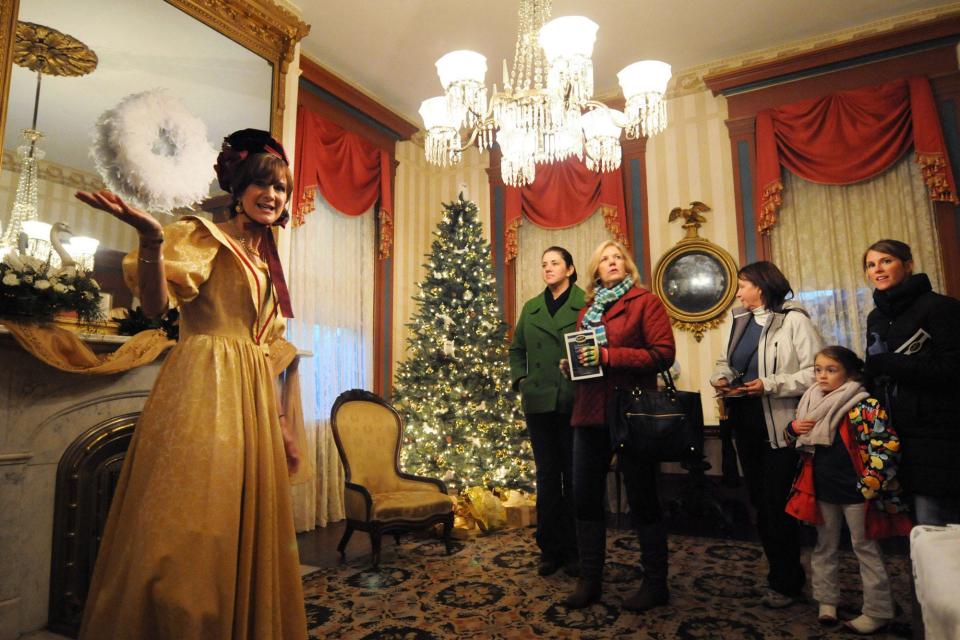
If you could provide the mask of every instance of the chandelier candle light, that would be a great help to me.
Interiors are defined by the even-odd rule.
[[[424,100],[419,110],[426,131],[425,150],[427,161],[445,167],[459,162],[464,148],[475,142],[481,150],[491,148],[496,140],[502,151],[501,172],[505,184],[517,187],[534,182],[536,164],[559,162],[573,155],[583,159],[592,171],[613,171],[621,165],[620,134],[624,128],[628,140],[657,134],[666,127],[666,113],[663,98],[671,73],[669,64],[651,59],[634,63],[617,73],[626,101],[624,113],[593,100],[593,73],[592,56],[598,25],[587,18],[576,16],[559,17],[549,22],[552,0],[520,0],[517,44],[511,73],[503,61],[503,92],[494,85],[489,103],[484,83],[487,69],[486,58],[478,53],[464,50],[448,53],[435,62],[445,95]]]

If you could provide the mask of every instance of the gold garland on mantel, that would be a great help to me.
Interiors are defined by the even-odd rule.
[[[121,373],[152,362],[167,349],[175,344],[161,329],[149,330],[138,333],[122,344],[115,351],[104,354],[95,353],[76,333],[54,325],[18,321],[5,318],[1,321],[20,346],[40,361],[61,371],[89,375],[107,375]]]

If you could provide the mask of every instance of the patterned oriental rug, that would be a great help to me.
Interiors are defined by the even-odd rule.
[[[639,548],[632,531],[609,530],[603,602],[579,611],[568,611],[557,603],[570,592],[575,581],[561,572],[544,579],[536,574],[538,555],[533,528],[510,529],[455,544],[455,552],[447,557],[439,540],[403,538],[399,545],[384,549],[379,573],[370,570],[368,556],[305,576],[304,585],[309,630],[312,638],[427,640],[446,638],[569,638],[708,639],[737,640],[847,638],[858,637],[840,628],[828,629],[818,625],[816,604],[811,600],[778,610],[767,609],[758,602],[765,589],[766,564],[758,543],[670,535],[670,605],[640,615],[621,609],[621,602],[639,585]],[[877,638],[911,638],[908,560],[905,556],[886,556],[896,601],[904,611]],[[861,601],[858,564],[851,552],[841,552],[841,619],[858,616]]]

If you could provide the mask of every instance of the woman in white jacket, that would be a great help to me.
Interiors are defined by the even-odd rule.
[[[799,525],[784,509],[797,468],[798,454],[784,436],[784,428],[794,417],[799,398],[814,381],[814,359],[824,342],[803,307],[786,299],[794,295],[789,282],[773,263],[761,261],[743,267],[738,273],[737,298],[743,306],[733,310],[733,324],[726,354],[718,360],[711,383],[724,400],[733,430],[739,459],[757,517],[758,532],[769,564],[768,587],[762,603],[772,608],[786,607],[798,598],[805,582],[805,574],[800,561]]]

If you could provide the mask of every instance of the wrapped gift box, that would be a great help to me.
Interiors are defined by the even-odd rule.
[[[463,540],[470,539],[480,534],[481,530],[475,520],[468,515],[456,515],[454,519],[454,526],[451,532],[452,539]]]
[[[524,527],[536,525],[536,511],[535,506],[529,505],[521,505],[517,506],[505,506],[508,527]]]

